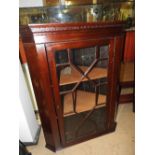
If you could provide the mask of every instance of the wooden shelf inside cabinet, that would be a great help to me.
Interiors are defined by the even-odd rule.
[[[60,86],[66,85],[69,84],[77,83],[81,79],[82,75],[80,72],[73,68],[71,68],[71,74],[65,74],[61,73],[60,76]],[[89,78],[92,80],[98,79],[100,78],[107,77],[107,69],[103,68],[95,67],[88,73]],[[84,72],[89,68],[84,66],[79,66],[82,71]],[[81,81],[86,81],[89,79],[85,78]]]
[[[106,95],[102,95],[100,94],[98,98],[98,103],[96,107],[95,106],[95,93],[91,92],[84,91],[80,90],[77,90],[77,95],[76,108],[76,112],[78,113],[91,110],[92,109],[95,107],[95,108],[99,108],[105,106],[106,104]],[[72,114],[74,114],[73,109],[73,102],[72,95],[71,93],[64,96],[64,116],[74,115]]]

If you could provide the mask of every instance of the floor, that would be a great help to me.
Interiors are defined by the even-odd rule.
[[[134,127],[135,116],[132,110],[132,104],[130,103],[128,104],[123,104],[119,105],[118,113],[116,121],[117,121],[117,127],[115,132],[95,138],[85,142],[60,150],[55,153],[45,148],[45,142],[44,137],[42,131],[41,132],[38,144],[36,145],[31,146],[27,147],[30,152],[34,155],[134,155],[134,142],[135,144]]]

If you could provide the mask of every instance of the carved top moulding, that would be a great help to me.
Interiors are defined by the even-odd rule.
[[[30,30],[31,28],[32,33],[36,33],[49,32],[53,32],[66,31],[83,30],[97,29],[101,28],[101,29],[105,28],[120,27],[120,28],[124,26],[125,25],[124,22],[107,22],[109,23],[103,22],[105,23],[101,22],[97,22],[99,23],[57,23],[41,24],[29,24]]]

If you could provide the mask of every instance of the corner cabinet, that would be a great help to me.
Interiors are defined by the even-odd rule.
[[[64,147],[72,145],[110,132],[114,131],[116,126],[115,117],[116,117],[119,94],[119,82],[120,58],[122,53],[124,36],[123,29],[124,24],[120,22],[115,23],[67,23],[31,24],[28,26],[20,26],[20,33],[24,46],[27,58],[33,85],[37,101],[44,134],[46,143],[46,147],[54,151]]]

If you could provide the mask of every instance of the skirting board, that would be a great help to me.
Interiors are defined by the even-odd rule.
[[[38,130],[37,131],[33,142],[23,142],[23,143],[25,146],[34,145],[38,143],[40,133],[41,129],[41,125],[38,125]]]

